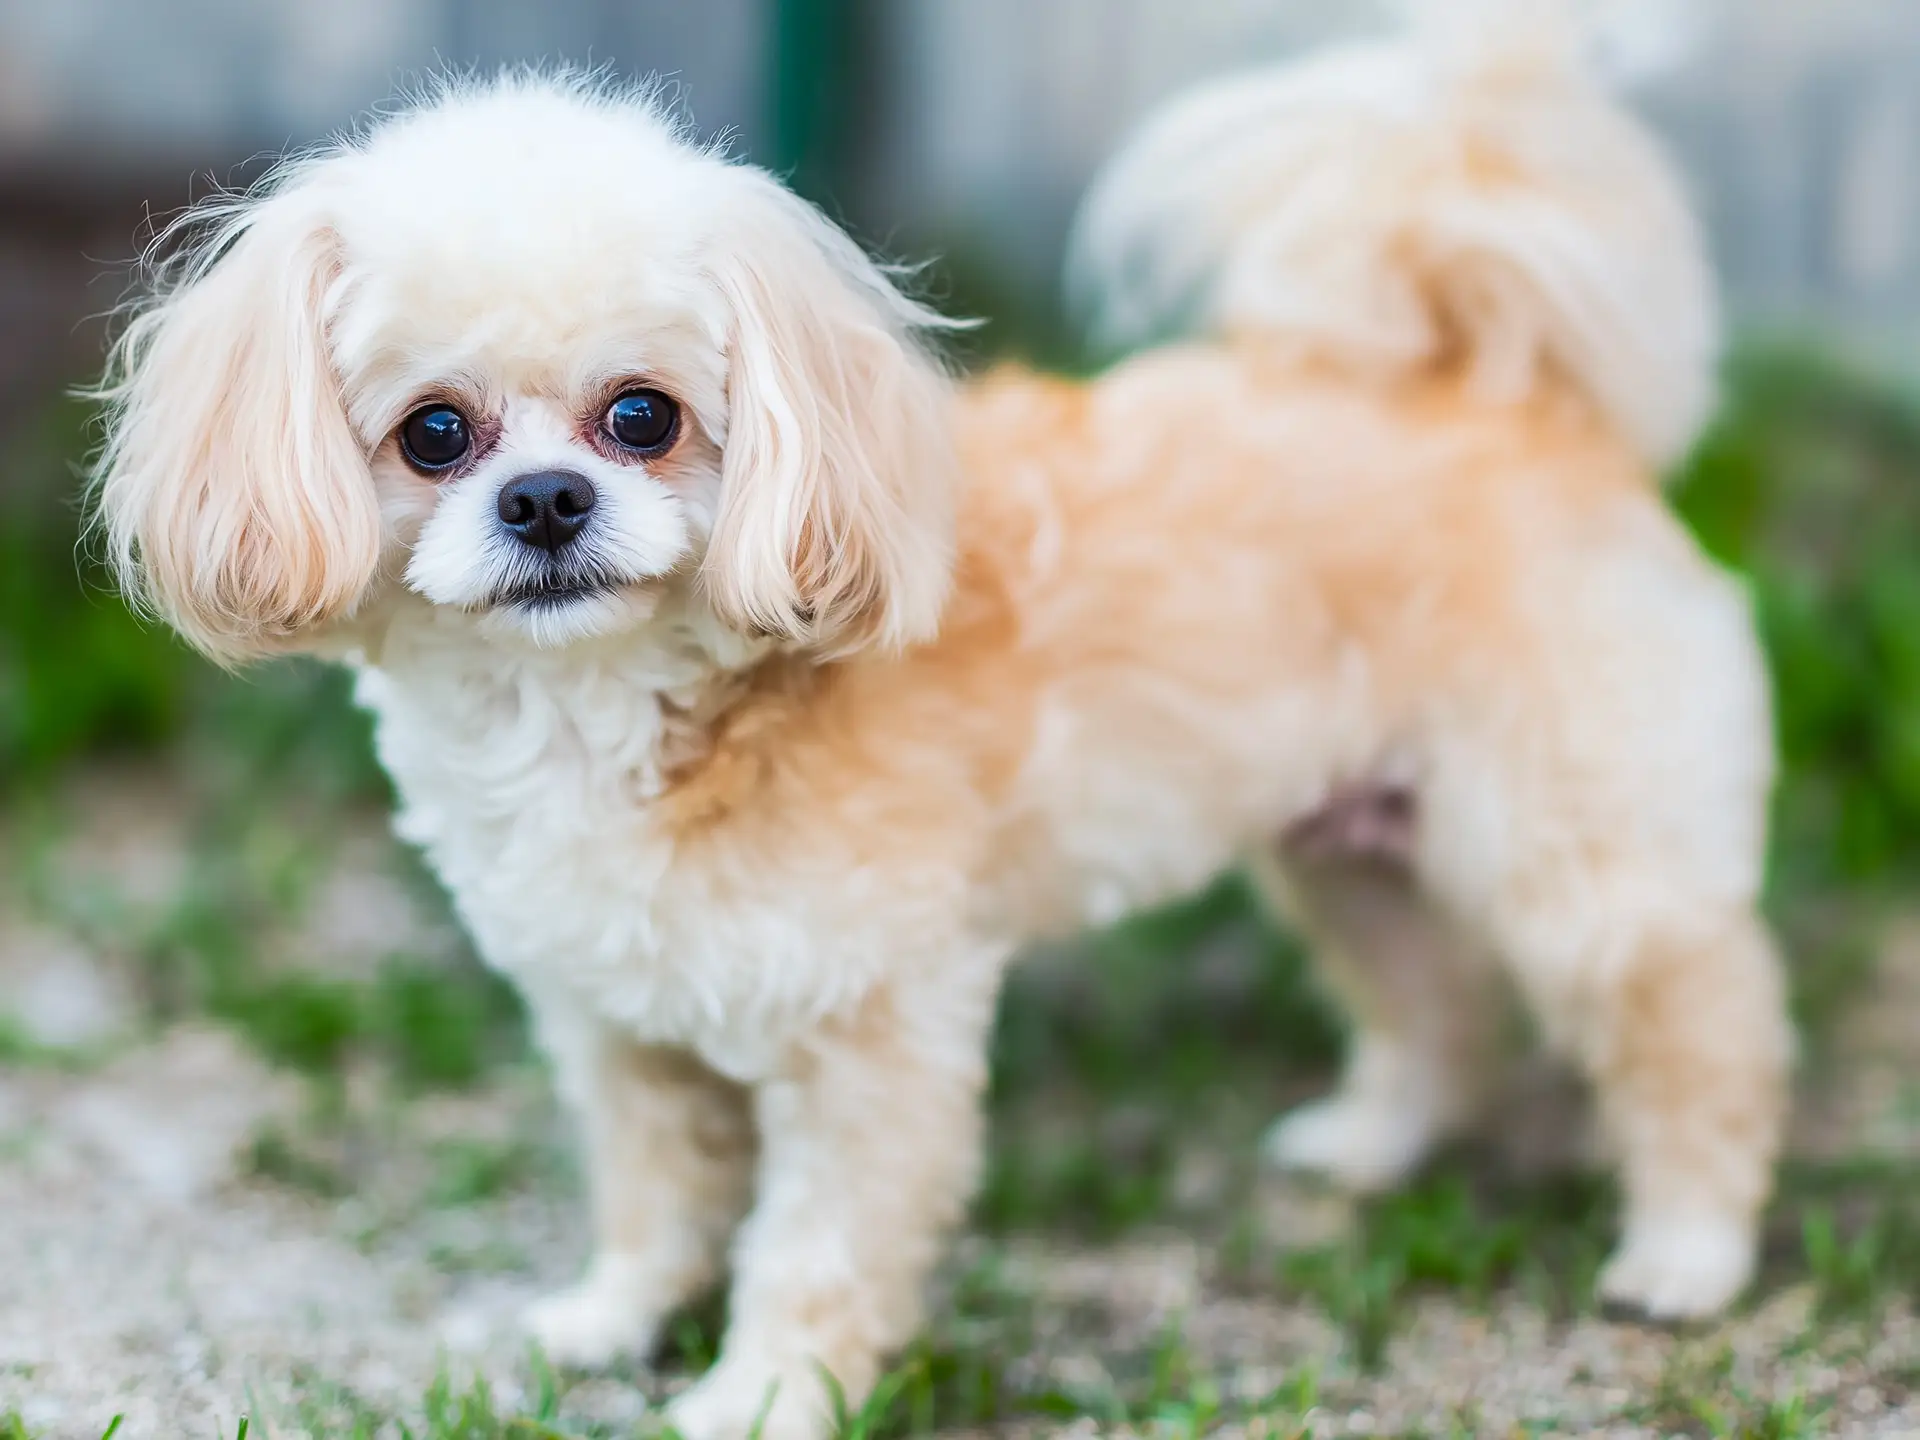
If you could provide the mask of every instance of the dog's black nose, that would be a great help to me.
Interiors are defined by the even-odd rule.
[[[498,514],[503,525],[524,543],[556,554],[579,534],[596,502],[596,492],[589,479],[570,471],[548,471],[521,476],[504,485],[498,495]]]

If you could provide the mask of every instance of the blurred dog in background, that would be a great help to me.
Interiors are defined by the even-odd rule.
[[[649,1347],[667,1315],[732,1265],[731,1326],[716,1365],[670,1412],[689,1436],[817,1435],[829,1424],[821,1366],[857,1401],[921,1320],[923,1284],[976,1179],[988,1034],[1002,967],[1020,943],[1171,897],[1250,855],[1265,857],[1360,1025],[1341,1093],[1282,1122],[1272,1152],[1368,1189],[1393,1182],[1476,1116],[1502,976],[1595,1083],[1625,1182],[1625,1234],[1601,1281],[1607,1297],[1668,1317],[1712,1313],[1746,1284],[1780,1128],[1789,1043],[1773,951],[1755,910],[1772,752],[1764,674],[1744,601],[1662,507],[1657,472],[1687,445],[1713,400],[1714,289],[1687,208],[1660,150],[1586,71],[1572,22],[1519,4],[1449,8],[1436,28],[1208,87],[1152,121],[1093,191],[1076,269],[1114,336],[1169,342],[1084,385],[1011,371],[956,387],[926,344],[944,324],[773,178],[693,143],[648,95],[531,74],[456,86],[185,220],[186,244],[117,349],[97,491],[100,522],[132,591],[223,662],[308,650],[354,665],[401,799],[400,830],[426,850],[486,959],[517,980],[587,1139],[597,1253],[583,1281],[529,1317],[554,1359],[588,1365]]]

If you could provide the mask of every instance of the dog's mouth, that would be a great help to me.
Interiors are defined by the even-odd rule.
[[[573,575],[549,575],[533,581],[508,586],[494,592],[481,608],[538,611],[559,609],[578,602],[602,598],[630,583],[626,578],[602,572]]]

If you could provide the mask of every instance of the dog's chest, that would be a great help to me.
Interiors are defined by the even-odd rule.
[[[729,896],[726,906],[713,904],[713,877],[680,861],[656,803],[665,786],[660,753],[676,688],[699,684],[698,666],[672,656],[638,651],[590,658],[531,655],[514,658],[439,643],[389,647],[380,666],[361,670],[359,697],[376,715],[379,752],[401,795],[396,829],[426,852],[485,959],[517,980],[537,1006],[556,997],[651,1040],[692,1045],[729,1072],[752,1072],[807,997],[770,994],[758,931],[781,927],[777,897]]]

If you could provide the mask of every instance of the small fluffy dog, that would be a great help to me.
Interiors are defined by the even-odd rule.
[[[530,1316],[550,1356],[584,1365],[647,1349],[663,1319],[731,1263],[731,1326],[716,1366],[670,1410],[689,1436],[816,1435],[827,1425],[821,1367],[857,1402],[922,1318],[922,1286],[976,1179],[987,1037],[1003,966],[1019,944],[1177,895],[1245,857],[1264,857],[1359,1027],[1339,1094],[1280,1123],[1271,1152],[1363,1188],[1391,1184],[1477,1116],[1503,976],[1595,1086],[1624,1181],[1625,1229],[1602,1290],[1662,1317],[1712,1313],[1745,1285],[1779,1135],[1789,1040],[1774,953],[1755,909],[1771,763],[1768,695],[1746,603],[1663,508],[1655,475],[1688,444],[1711,401],[1715,304],[1695,225],[1657,146],[1581,67],[1576,39],[1527,3],[1494,27],[1382,42],[1205,89],[1156,118],[1097,186],[1080,230],[1080,272],[1118,336],[1189,334],[1084,384],[1014,372],[956,386],[923,343],[943,323],[771,176],[695,145],[648,96],[531,75],[457,86],[226,201],[119,346],[97,494],[102,524],[130,586],[201,649],[227,662],[300,649],[353,664],[402,800],[400,831],[428,853],[487,960],[517,981],[588,1140],[596,1253],[583,1281]]]

